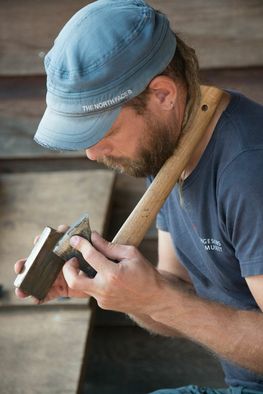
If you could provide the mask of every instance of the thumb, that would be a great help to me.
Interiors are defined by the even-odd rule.
[[[77,259],[76,258],[72,258],[65,263],[62,269],[65,280],[70,289],[81,291],[83,291],[89,286],[87,286],[91,279],[90,279],[85,276],[81,275],[81,272],[79,268],[79,263]]]
[[[95,231],[93,231],[91,235],[91,241],[94,247],[101,253],[106,257],[112,260],[121,260],[128,257],[127,254],[127,245],[124,245],[114,244],[105,240]]]

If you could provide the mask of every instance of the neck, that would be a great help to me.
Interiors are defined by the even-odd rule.
[[[177,122],[178,129],[181,130],[184,126],[185,121],[185,117],[187,102],[187,90],[186,86],[182,83],[178,83],[177,88],[177,92],[176,105],[174,114],[176,118]]]

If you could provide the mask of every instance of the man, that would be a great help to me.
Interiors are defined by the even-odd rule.
[[[159,393],[256,393],[263,392],[263,257],[263,211],[262,207],[263,123],[262,107],[237,93],[226,92],[214,119],[182,175],[180,185],[173,189],[157,218],[159,233],[159,262],[157,270],[134,247],[110,244],[94,232],[91,243],[79,237],[72,237],[71,243],[98,272],[93,280],[80,273],[76,258],[68,261],[45,301],[61,295],[73,297],[94,296],[101,307],[127,313],[142,326],[153,332],[174,337],[178,332],[210,349],[220,357],[229,389],[223,390],[202,389],[195,386],[159,391]],[[191,121],[192,109],[199,101],[198,66],[194,51],[186,45],[171,31],[167,18],[140,0],[99,0],[81,10],[65,25],[45,59],[47,75],[47,108],[34,139],[50,149],[68,150],[85,149],[88,158],[136,176],[148,176],[150,181],[175,149],[186,125]],[[16,264],[16,272],[20,271],[25,261],[21,260]],[[17,296],[26,296],[17,289]]]

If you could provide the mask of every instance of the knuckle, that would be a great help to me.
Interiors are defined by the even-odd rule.
[[[94,254],[93,250],[90,248],[86,249],[85,247],[81,252],[85,260],[87,261],[91,259],[92,259],[92,258]]]
[[[109,250],[114,250],[116,248],[116,244],[115,244],[111,242],[108,242],[107,240],[107,246]]]
[[[110,289],[112,288],[113,285],[114,287],[119,280],[119,277],[118,273],[112,272],[111,271],[108,275],[107,279],[107,283],[106,290],[108,290],[110,293]]]
[[[132,257],[136,256],[138,252],[137,253],[137,248],[134,246],[129,245],[128,247],[127,245],[127,250],[130,257]]]
[[[66,232],[69,228],[70,227],[66,224],[61,224],[57,227],[57,231],[62,233]]]
[[[78,282],[76,278],[74,277],[70,277],[67,282],[68,285],[71,289],[76,290],[78,286]]]

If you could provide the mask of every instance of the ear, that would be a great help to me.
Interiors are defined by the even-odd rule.
[[[149,87],[151,92],[152,100],[155,101],[159,108],[160,108],[166,111],[172,110],[174,108],[177,96],[177,89],[176,82],[170,78],[166,76],[157,76],[150,82]]]

